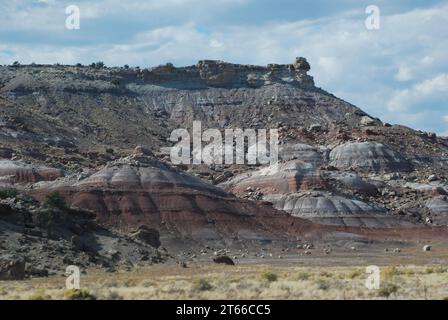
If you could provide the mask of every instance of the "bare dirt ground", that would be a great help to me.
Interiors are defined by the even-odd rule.
[[[66,289],[66,279],[63,275],[46,278],[29,279],[24,281],[0,281],[0,299],[31,299],[35,300],[88,298],[101,299],[281,299],[433,299],[448,299],[448,247],[434,242],[430,252],[423,252],[418,245],[397,248],[391,247],[386,251],[381,247],[362,249],[337,250],[328,255],[318,253],[317,247],[312,255],[298,255],[294,253],[283,253],[283,256],[269,256],[263,259],[249,258],[238,260],[235,266],[216,265],[204,256],[202,260],[190,262],[184,267],[173,263],[110,273],[91,269],[80,277],[81,292],[74,292]],[[365,284],[369,274],[365,271],[368,265],[377,265],[380,269],[380,289],[367,289]]]

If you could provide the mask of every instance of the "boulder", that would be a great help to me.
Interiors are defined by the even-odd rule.
[[[213,262],[217,263],[218,264],[235,265],[234,261],[229,257],[224,255],[225,256],[220,256],[213,258]]]
[[[360,124],[364,126],[372,126],[376,124],[376,121],[370,117],[368,116],[363,116],[360,121]]]

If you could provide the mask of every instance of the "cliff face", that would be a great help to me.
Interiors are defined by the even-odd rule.
[[[270,64],[266,67],[249,65],[241,65],[212,60],[201,60],[194,66],[180,68],[176,68],[171,64],[143,70],[143,78],[146,83],[176,87],[181,88],[204,88],[208,87],[237,88],[245,87],[256,88],[275,83],[283,83],[291,84],[297,87],[306,88],[312,88],[314,84],[313,78],[306,73],[310,70],[310,66],[305,58],[297,58],[293,64],[280,65],[278,64]]]

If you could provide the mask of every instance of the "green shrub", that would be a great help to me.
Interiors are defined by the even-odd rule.
[[[326,271],[323,271],[319,273],[320,278],[321,277],[328,278],[332,277],[332,274]]]
[[[388,279],[392,279],[394,276],[402,274],[398,268],[394,267],[387,267],[382,270],[384,278]]]
[[[304,281],[309,279],[310,275],[308,273],[304,272],[300,272],[297,276],[297,279],[301,281]]]
[[[69,289],[64,292],[64,298],[68,300],[96,300],[96,296],[95,296],[86,290],[80,289]]]
[[[90,66],[91,68],[100,69],[104,68],[105,66],[104,62],[100,61],[99,61],[95,63],[92,63]]]
[[[36,219],[37,225],[43,228],[48,229],[49,229],[55,224],[57,216],[54,210],[50,208],[42,208],[36,212]]]
[[[193,285],[193,289],[197,291],[207,291],[212,289],[213,287],[207,280],[203,279],[198,279],[194,281]]]
[[[383,283],[380,287],[378,294],[379,296],[388,298],[390,295],[396,293],[398,290],[398,286],[392,283]]]
[[[123,298],[118,292],[114,291],[110,291],[107,296],[107,299],[110,300],[123,300]]]
[[[278,277],[276,274],[268,271],[268,272],[263,273],[261,276],[262,279],[267,281],[269,282],[273,282],[277,281]]]
[[[351,271],[348,275],[348,276],[350,279],[354,279],[360,277],[362,274],[363,273],[359,270],[358,269]]]
[[[318,280],[316,284],[317,284],[317,288],[320,290],[328,290],[330,286],[328,282],[324,280]]]
[[[430,274],[434,273],[434,269],[432,268],[427,268],[425,271],[426,274]]]
[[[45,290],[41,289],[31,294],[28,298],[28,300],[39,300],[37,301],[44,300],[51,300],[51,296],[47,294],[46,294]]]
[[[45,202],[44,201],[44,206],[52,208],[65,209],[67,208],[67,205],[65,200],[63,196],[58,192],[53,192],[47,196]]]
[[[12,198],[17,196],[19,192],[16,189],[12,188],[4,188],[0,189],[0,199]]]

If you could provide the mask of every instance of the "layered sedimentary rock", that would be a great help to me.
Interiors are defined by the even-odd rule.
[[[238,87],[245,86],[253,88],[276,82],[281,83],[289,83],[305,88],[314,86],[313,78],[306,73],[311,69],[305,58],[296,58],[295,63],[285,65],[271,64],[265,67],[249,65],[240,65],[213,60],[201,60],[194,66],[178,68],[169,63],[165,65],[143,70],[143,80],[148,83],[176,86],[205,87],[209,86],[214,87]]]
[[[142,225],[159,230],[162,243],[168,239],[187,239],[216,241],[226,239],[235,239],[269,241],[287,236],[285,230],[291,226],[290,216],[265,204],[239,199],[226,193],[221,189],[206,183],[197,178],[175,169],[149,156],[136,152],[133,156],[120,159],[108,165],[102,170],[79,182],[63,186],[57,185],[36,190],[32,193],[42,200],[48,192],[60,191],[71,205],[94,212],[100,222],[122,229],[129,230]],[[306,221],[296,221],[296,225],[308,225]]]
[[[274,208],[287,212],[294,216],[327,225],[378,228],[385,227],[412,226],[411,222],[392,215],[383,208],[355,199],[345,197],[341,195],[335,195],[330,192],[330,179],[337,181],[344,188],[352,190],[356,193],[372,197],[378,193],[376,187],[355,174],[339,172],[331,172],[326,176],[311,163],[303,162],[299,160],[291,160],[267,167],[254,172],[239,175],[224,183],[220,184],[221,188],[245,197],[265,200],[273,204]]]
[[[346,198],[341,196],[333,195],[323,192],[314,192],[316,193],[294,194],[281,197],[276,200],[274,206],[278,209],[288,212],[295,216],[308,219],[315,222],[328,225],[364,227],[374,228],[385,227],[395,227],[412,226],[412,223],[397,218],[387,213],[384,209],[371,205],[359,200]]]
[[[226,180],[227,189],[239,196],[275,203],[290,197],[299,197],[311,190],[325,191],[322,197],[338,196],[347,199],[338,201],[351,206],[351,201],[360,201],[373,208],[381,205],[389,215],[400,212],[399,219],[407,213],[421,222],[427,214],[420,190],[402,188],[407,183],[416,184],[426,183],[430,174],[438,177],[437,189],[445,187],[448,159],[448,140],[431,133],[419,132],[402,126],[384,124],[356,107],[313,85],[312,79],[307,73],[310,67],[306,60],[299,58],[294,63],[281,65],[251,66],[202,59],[196,65],[179,68],[169,64],[153,68],[95,68],[84,66],[31,65],[27,66],[0,66],[0,158],[23,159],[32,163],[55,163],[70,176],[52,183],[53,188],[64,192],[68,200],[95,211],[101,220],[110,224],[136,227],[147,222],[163,236],[174,232],[212,238],[223,234],[233,237],[243,225],[246,233],[263,234],[261,225],[274,210],[263,219],[251,216],[265,211],[252,203],[232,196],[179,171],[135,159],[106,164],[122,157],[135,145],[147,145],[159,159],[168,159],[161,152],[162,148],[170,147],[169,134],[176,128],[191,129],[192,121],[201,121],[203,130],[211,128],[279,129],[279,169],[232,165],[194,166],[179,167],[216,184]],[[50,191],[48,182],[41,182],[31,187],[44,196]],[[357,220],[339,219],[340,225],[360,224]],[[147,156],[143,147],[135,151],[135,157]],[[74,182],[101,168],[105,168],[88,179]],[[27,173],[25,181],[41,180]],[[171,231],[163,232],[164,225],[171,225]],[[359,209],[345,212],[350,217]],[[414,170],[408,173],[411,161]]]
[[[378,194],[378,189],[374,184],[370,183],[357,174],[353,173],[339,172],[332,172],[330,175],[331,178],[341,183],[343,188],[346,188],[355,192],[361,194],[368,196],[374,196]]]
[[[426,206],[430,211],[430,218],[433,224],[440,225],[444,225],[444,226],[448,225],[448,197],[446,196],[438,196],[440,197],[435,197],[432,199],[426,202]]]
[[[306,144],[300,143],[288,143],[279,146],[279,159],[287,161],[296,159],[308,163],[310,163],[316,166],[320,165],[323,161],[321,153],[314,147]]]
[[[298,160],[291,160],[269,166],[256,171],[239,175],[227,182],[220,185],[223,188],[237,194],[250,190],[256,190],[263,194],[285,194],[292,193],[314,189],[321,189],[326,187],[326,183],[322,178],[314,165]]]
[[[381,143],[370,141],[368,142],[351,142],[337,146],[330,153],[330,164],[341,169],[352,169],[369,172],[381,172],[406,171],[410,170],[411,166],[409,162],[397,152]]]
[[[36,165],[27,164],[19,161],[5,160],[0,160],[0,184],[32,183],[43,181],[51,181],[64,176],[63,171],[59,169]]]

